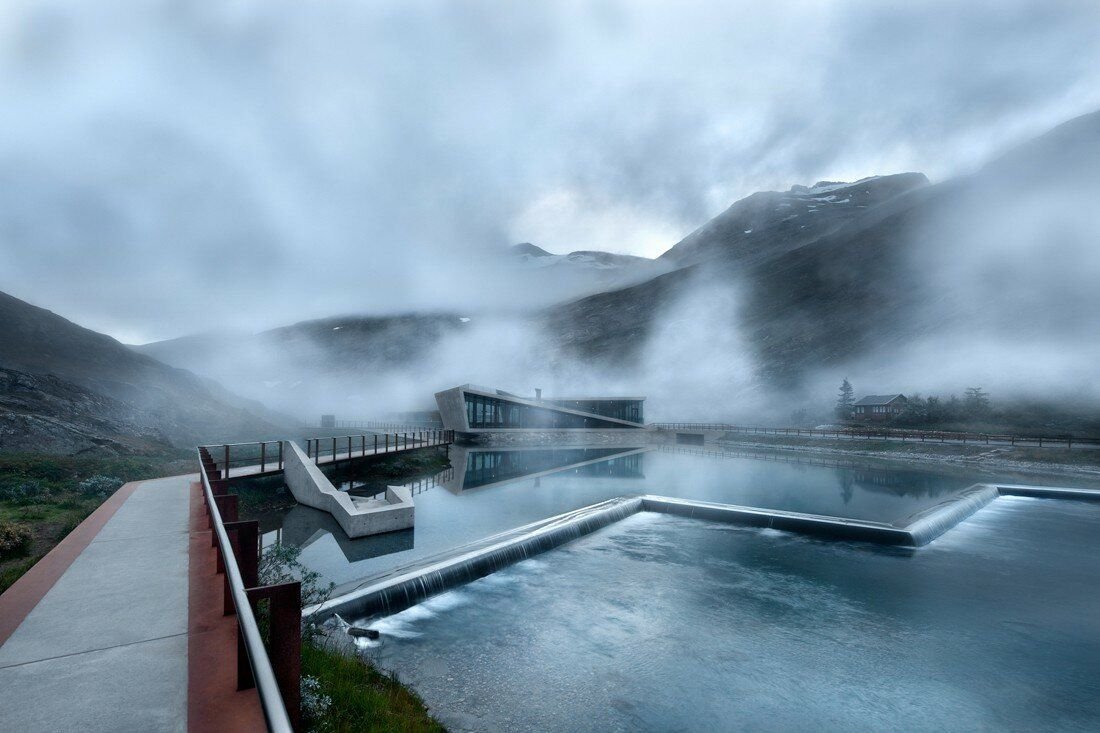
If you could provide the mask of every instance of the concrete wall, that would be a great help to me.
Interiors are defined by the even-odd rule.
[[[351,496],[336,489],[322,472],[295,443],[286,440],[284,451],[284,480],[295,499],[299,503],[330,513],[349,537],[359,537],[410,528],[414,525],[414,504],[408,488],[388,487],[386,493],[386,506],[358,507]]]
[[[435,394],[438,409],[445,429],[454,430],[461,432],[468,431],[467,417],[464,394],[461,387],[456,387]]]

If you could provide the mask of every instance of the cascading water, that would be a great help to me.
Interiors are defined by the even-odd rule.
[[[623,498],[603,502],[555,517],[534,529],[507,540],[408,572],[331,600],[313,609],[306,609],[304,613],[338,613],[344,616],[360,618],[377,614],[391,615],[456,586],[462,585],[614,523],[641,510],[641,498]]]
[[[701,520],[761,527],[841,539],[863,541],[892,545],[911,545],[911,537],[907,531],[887,524],[794,512],[788,512],[750,507],[683,500],[657,496],[644,496],[643,501],[643,510],[688,517]]]
[[[987,485],[977,485],[946,502],[935,506],[919,514],[910,521],[905,528],[912,537],[912,544],[917,547],[924,546],[964,520],[997,498],[1000,494],[995,486]]]
[[[638,512],[647,511],[683,516],[701,520],[764,527],[842,539],[915,547],[924,546],[996,499],[1001,492],[1037,496],[1071,496],[1096,499],[1100,494],[1094,491],[1029,487],[1002,487],[978,483],[947,501],[918,514],[903,523],[888,524],[794,512],[686,500],[659,496],[621,497],[578,509],[486,539],[476,548],[393,574],[322,604],[304,610],[304,615],[340,613],[344,616],[362,618],[377,614],[392,615],[452,588],[467,583],[591,533]]]

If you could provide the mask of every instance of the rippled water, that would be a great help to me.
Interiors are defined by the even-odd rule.
[[[1100,563],[1100,505],[1069,501],[1001,498],[927,547],[914,551],[812,539],[801,536],[645,513],[373,624],[384,635],[366,651],[414,687],[451,730],[503,731],[944,730],[1094,731],[1100,728]]]

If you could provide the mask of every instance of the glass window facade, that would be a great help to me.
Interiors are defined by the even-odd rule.
[[[571,414],[548,408],[519,404],[500,398],[464,393],[468,425],[472,429],[531,429],[596,428],[601,429],[628,428],[632,426],[592,417]],[[624,405],[633,404],[637,405],[638,424],[641,424],[640,401],[617,401]],[[609,417],[616,417],[613,415],[603,415]],[[581,409],[575,407],[569,409]]]
[[[639,400],[547,400],[548,403],[575,410],[632,422],[643,423],[643,401]]]

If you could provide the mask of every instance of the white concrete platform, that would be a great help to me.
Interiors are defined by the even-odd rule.
[[[410,491],[403,487],[388,487],[383,499],[357,498],[335,488],[329,480],[295,443],[287,441],[284,456],[284,481],[297,502],[327,512],[333,516],[347,535],[354,538],[411,528],[415,520],[414,504]]]

